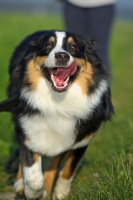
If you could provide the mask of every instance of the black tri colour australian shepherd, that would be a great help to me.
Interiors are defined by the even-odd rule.
[[[19,100],[18,104],[11,110],[20,152],[20,161],[19,169],[14,186],[16,193],[23,196],[27,199],[45,199],[46,195],[52,198],[64,199],[69,194],[72,182],[79,164],[86,150],[88,145],[103,121],[110,120],[113,113],[113,107],[111,101],[109,85],[109,76],[102,62],[95,52],[94,47],[94,43],[92,39],[86,40],[79,36],[63,31],[40,31],[26,37],[16,49],[11,59],[9,68],[10,80],[8,90],[9,100],[17,96]],[[41,168],[41,155],[51,157],[50,162],[47,167],[44,175]],[[62,159],[64,160],[62,170],[60,166]],[[55,184],[55,178],[58,173],[58,176]]]

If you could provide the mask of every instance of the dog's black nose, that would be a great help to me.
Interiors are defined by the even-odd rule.
[[[68,62],[66,61],[68,61],[70,57],[68,53],[64,52],[59,52],[55,54],[55,57],[57,61],[59,64],[64,64]]]

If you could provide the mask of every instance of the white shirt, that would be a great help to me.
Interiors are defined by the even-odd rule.
[[[84,8],[89,7],[94,7],[107,5],[112,4],[114,4],[115,0],[68,0],[69,2],[77,6],[82,7],[86,7]]]

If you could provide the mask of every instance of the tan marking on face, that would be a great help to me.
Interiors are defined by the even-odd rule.
[[[83,94],[87,94],[89,91],[89,85],[93,84],[93,78],[92,80],[93,73],[92,66],[89,62],[84,60],[84,59],[75,58],[75,60],[77,64],[80,68],[80,70],[79,74],[75,80],[75,84],[76,83],[81,87],[82,91]]]
[[[55,38],[53,36],[49,38],[49,42],[55,43],[53,42],[55,42]]]
[[[33,59],[28,63],[26,75],[26,83],[29,83],[32,90],[35,90],[38,84],[39,79],[41,78],[39,77],[44,77],[44,75],[41,71],[41,66],[45,63],[46,57],[46,56],[42,57],[37,57]]]
[[[69,37],[68,39],[68,43],[75,43],[72,37]]]
[[[51,193],[55,178],[59,168],[60,163],[64,155],[65,154],[62,154],[58,155],[52,158],[49,163],[47,168],[44,174],[44,179],[45,189],[48,193],[50,195]]]

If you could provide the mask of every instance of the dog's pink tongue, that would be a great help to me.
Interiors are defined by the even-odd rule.
[[[66,67],[61,67],[57,68],[56,73],[54,75],[54,80],[58,86],[64,85],[63,84],[63,82],[70,76],[74,75],[77,69],[77,66],[75,62],[72,62],[70,66]]]

